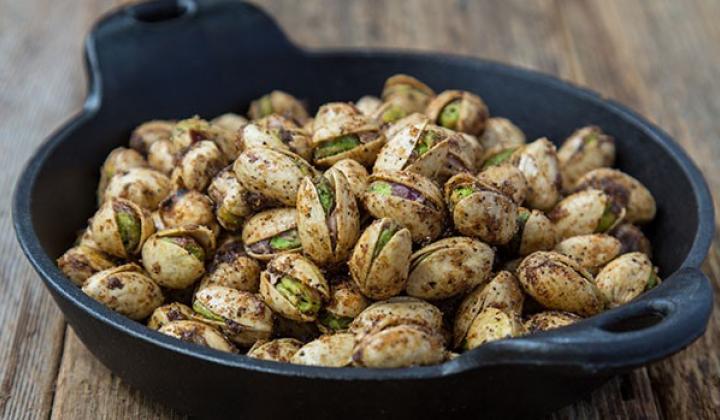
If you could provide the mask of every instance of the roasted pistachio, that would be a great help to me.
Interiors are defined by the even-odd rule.
[[[615,160],[615,146],[613,137],[606,134],[597,126],[588,126],[579,129],[566,139],[562,145],[558,150],[558,158],[563,181],[563,189],[570,190],[581,176],[594,169],[612,166]]]
[[[174,149],[180,151],[188,148],[198,142],[207,140],[212,141],[215,137],[215,132],[207,121],[195,116],[194,117],[182,120],[177,122],[174,127],[170,138],[173,144]]]
[[[159,328],[159,332],[174,337],[183,341],[211,348],[216,350],[233,353],[237,353],[237,349],[221,334],[214,328],[204,323],[192,320],[182,320],[171,322]]]
[[[193,309],[203,322],[216,326],[226,336],[235,343],[242,346],[250,346],[258,340],[269,339],[273,329],[273,314],[258,295],[252,293],[215,285],[210,285],[197,291],[193,300]]]
[[[352,357],[354,364],[358,366],[372,368],[394,368],[427,365],[440,363],[447,358],[442,335],[420,325],[410,324],[402,324],[389,327],[367,335],[354,346]]]
[[[412,243],[410,231],[391,219],[383,218],[374,221],[364,232],[356,244],[348,264],[354,282],[365,295],[373,299],[386,299],[399,294],[405,289],[406,285],[412,250]]]
[[[247,253],[252,257],[263,261],[267,261],[278,255],[289,253],[296,253],[302,251],[302,246],[297,229],[296,214],[295,208],[279,208],[261,212],[251,217],[243,227],[242,238]]]
[[[383,130],[387,139],[391,139],[399,132],[407,127],[415,125],[429,123],[428,117],[424,113],[415,112],[392,123],[387,125],[383,126]]]
[[[481,98],[477,95],[466,91],[452,90],[448,90],[441,93],[430,102],[427,107],[426,113],[432,121],[446,128],[474,135],[480,135],[484,132],[489,113],[487,107]]]
[[[392,122],[407,115],[417,112],[424,112],[429,103],[435,95],[434,91],[429,87],[414,77],[403,74],[397,74],[388,78],[385,82],[381,97],[384,103],[392,105],[387,107],[381,114],[381,118],[386,122]]]
[[[315,321],[323,305],[329,298],[329,287],[320,269],[309,260],[297,254],[285,254],[277,257],[268,263],[266,270],[261,273],[260,291],[265,301],[274,311],[283,316],[297,321],[310,322]]]
[[[184,320],[192,320],[194,316],[194,313],[190,307],[181,303],[174,302],[159,307],[154,310],[149,319],[147,324],[149,328],[156,330],[172,322]]]
[[[454,175],[465,172],[474,173],[481,162],[483,152],[482,147],[475,136],[459,132],[457,136],[452,136],[449,140],[449,146],[447,158],[445,164],[441,170],[439,176],[440,180],[446,180]]]
[[[367,188],[368,182],[368,173],[364,166],[352,159],[344,159],[337,162],[325,172],[326,177],[335,172],[341,172],[346,178],[350,188],[358,201],[361,200],[362,196]]]
[[[452,177],[444,186],[445,199],[456,229],[462,234],[476,237],[492,245],[502,245],[508,243],[513,237],[517,230],[517,207],[510,197],[503,194],[492,185],[486,182],[482,181],[467,173],[461,173]]]
[[[253,207],[248,198],[248,192],[242,186],[237,179],[231,166],[228,166],[217,175],[213,179],[208,188],[208,195],[215,204],[215,216],[222,227],[229,231],[236,231],[240,229],[245,219],[252,213]]]
[[[528,333],[532,333],[560,328],[574,323],[582,319],[577,315],[568,312],[552,311],[544,311],[532,315],[525,321],[524,326]]]
[[[523,132],[508,119],[499,117],[492,117],[487,120],[485,131],[478,139],[483,148],[484,153],[483,160],[504,150],[517,148],[525,144],[525,136]]]
[[[432,181],[418,174],[410,172],[376,172],[369,177],[369,186],[363,197],[364,204],[370,214],[377,218],[385,217],[401,221],[409,229],[414,242],[431,241],[437,238],[443,230],[445,214],[445,208],[440,190]]]
[[[347,330],[353,319],[359,314],[369,305],[368,301],[354,284],[349,281],[341,281],[330,286],[330,297],[329,301],[320,314],[318,320],[318,328],[324,333],[328,334],[337,332]]]
[[[82,286],[86,279],[98,272],[104,270],[114,267],[115,263],[111,257],[98,249],[85,245],[77,245],[64,253],[57,261],[58,266],[61,270],[75,285]]]
[[[641,182],[629,175],[615,169],[605,168],[601,168],[590,171],[577,180],[576,190],[582,190],[590,188],[600,189],[610,196],[616,205],[624,207],[627,211],[625,216],[625,220],[631,223],[642,224],[649,222],[654,219],[656,212],[656,203],[654,197],[650,192]]]
[[[378,152],[385,142],[385,136],[380,130],[378,125],[365,116],[351,104],[343,103],[331,103],[321,106],[315,118],[313,137],[314,151],[313,160],[316,165],[327,168],[342,159],[351,158],[365,165],[369,165],[373,163]]]
[[[640,252],[645,253],[648,257],[652,257],[652,248],[649,240],[637,226],[630,224],[622,224],[617,226],[608,233],[620,241],[621,245],[621,249],[619,253],[623,254],[631,252]]]
[[[163,295],[159,286],[136,264],[126,264],[98,272],[87,279],[82,287],[82,291],[90,297],[117,312],[135,320],[140,320],[149,316],[163,301]]]
[[[519,318],[516,314],[509,313],[493,307],[487,307],[480,311],[469,326],[466,336],[462,343],[462,347],[466,350],[473,349],[489,342],[519,336],[524,334],[525,330]]]
[[[294,355],[303,345],[302,341],[292,338],[281,338],[268,341],[257,341],[247,353],[248,357],[264,360],[289,363]]]
[[[370,116],[382,105],[382,101],[378,98],[374,96],[370,95],[365,95],[358,99],[355,103],[356,108],[362,112],[365,116]]]
[[[160,203],[157,214],[160,224],[163,229],[188,225],[202,225],[213,231],[217,231],[216,222],[214,216],[212,202],[208,196],[194,190],[180,189],[175,191]]]
[[[241,131],[227,129],[214,124],[211,126],[213,134],[213,141],[221,152],[226,162],[234,161],[244,148],[243,135]]]
[[[179,150],[175,144],[170,140],[162,139],[155,142],[149,147],[147,159],[150,167],[166,175],[170,175],[175,165],[176,157],[178,154]]]
[[[326,335],[322,336],[317,339],[306,344],[295,353],[290,362],[296,364],[331,367],[343,367],[352,364],[352,353],[355,342],[352,334],[344,333]]]
[[[303,125],[309,117],[304,105],[297,99],[293,96],[282,91],[274,90],[251,103],[248,114],[253,121],[270,115],[275,114],[294,121],[299,125]]]
[[[131,135],[129,143],[130,147],[142,154],[147,154],[151,146],[156,142],[164,140],[170,140],[175,123],[174,121],[158,120],[152,120],[144,123],[134,129]]]
[[[609,235],[603,234],[589,234],[571,237],[564,240],[556,245],[555,251],[573,258],[578,262],[580,266],[594,274],[603,266],[620,254],[621,246],[620,242],[615,238]]]
[[[312,144],[311,135],[292,121],[277,115],[270,115],[245,126],[243,130],[243,143],[245,147],[268,147],[278,149],[286,150],[296,154],[309,161],[312,159]]]
[[[212,126],[216,126],[229,131],[235,132],[239,132],[249,122],[246,118],[240,115],[233,113],[225,113],[215,118],[210,122]]]
[[[583,316],[595,315],[605,308],[605,299],[593,281],[592,276],[575,261],[571,258],[556,252],[550,252],[538,251],[525,258],[517,269],[517,275],[526,293],[546,308],[570,312]]]
[[[633,253],[623,254],[606,265],[598,274],[595,280],[597,287],[609,303],[610,307],[615,307],[626,303],[632,300],[638,296],[643,292],[652,288],[659,284],[661,281],[646,254],[638,252],[631,252]]]
[[[509,197],[518,205],[522,205],[526,198],[528,191],[528,184],[522,172],[516,167],[508,164],[492,165],[480,172],[477,176],[479,179],[490,183],[505,195]]]
[[[156,209],[159,204],[171,191],[171,186],[170,179],[161,173],[149,168],[136,167],[121,173],[117,173],[110,181],[103,195],[103,199],[114,198],[122,198],[130,200],[142,207],[151,210]]]
[[[551,250],[554,246],[556,242],[556,234],[554,225],[542,211],[536,210],[530,210],[523,208],[519,208],[517,220],[518,229],[515,235],[508,245],[509,251],[513,254],[525,256],[537,251]]]
[[[549,210],[556,204],[560,197],[560,188],[561,178],[555,146],[547,138],[541,138],[514,151],[509,158],[509,162],[520,169],[528,184],[528,193],[525,201],[529,207],[545,211]]]
[[[179,160],[175,168],[172,173],[172,180],[178,188],[183,188],[204,191],[207,187],[212,179],[226,164],[226,159],[222,152],[215,143],[211,141],[203,140],[194,144],[187,149]]]
[[[355,335],[358,342],[366,336],[398,324],[410,324],[422,326],[433,332],[440,332],[442,328],[442,312],[435,306],[423,300],[407,296],[397,296],[387,300],[374,303],[368,307],[356,317],[350,325],[349,332]]]
[[[133,168],[145,168],[148,164],[142,155],[135,150],[122,147],[118,147],[109,153],[101,168],[100,178],[97,191],[98,203],[102,204],[107,186],[113,177],[117,174],[123,173]]]
[[[261,268],[258,262],[246,254],[242,242],[239,238],[230,238],[221,245],[216,252],[208,269],[207,274],[203,279],[200,286],[201,288],[211,284],[214,284],[250,292],[257,292],[259,288],[259,280]]]
[[[395,134],[380,151],[372,171],[408,171],[417,173],[433,179],[447,162],[450,139],[454,137],[460,137],[460,135],[431,124],[425,121],[409,125]]]
[[[488,280],[494,260],[494,252],[489,246],[479,240],[463,237],[453,237],[436,241],[412,254],[407,285],[407,295],[432,300],[443,299],[466,292]]]
[[[100,249],[109,254],[117,257],[126,258],[139,253],[145,240],[155,231],[150,214],[145,210],[131,201],[120,198],[112,198],[107,200],[98,210],[93,217],[90,226],[92,239]]]
[[[555,225],[558,238],[560,240],[579,235],[607,232],[620,223],[626,215],[625,208],[618,206],[604,191],[593,189],[588,189],[570,195],[563,199],[548,215],[550,219]]]

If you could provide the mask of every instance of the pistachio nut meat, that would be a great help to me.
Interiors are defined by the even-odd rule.
[[[187,225],[163,230],[157,232],[146,241],[142,249],[142,262],[145,268],[152,278],[161,286],[172,289],[183,289],[190,286],[205,273],[205,261],[215,249],[215,239],[213,234],[208,228],[198,225]]]
[[[316,263],[323,266],[335,265],[346,260],[359,236],[360,218],[356,200],[344,175],[340,172],[333,173],[323,176],[319,176],[313,179],[309,177],[304,178],[297,193],[297,224],[298,234],[305,254]]]
[[[322,333],[329,334],[347,330],[350,324],[356,316],[360,314],[369,304],[368,300],[361,292],[355,284],[348,280],[344,280],[330,285],[330,298],[328,302],[322,310],[318,318],[318,328]]]
[[[488,182],[505,195],[511,198],[515,204],[519,206],[523,204],[528,194],[528,184],[522,172],[517,167],[507,164],[491,165],[476,175],[479,179]]]
[[[187,305],[177,302],[171,302],[173,303],[166,304],[155,309],[148,320],[147,327],[156,330],[172,322],[184,320],[192,320],[194,316],[193,310]]]
[[[525,333],[524,327],[517,314],[510,313],[493,307],[488,307],[481,310],[473,320],[468,329],[465,337],[460,346],[465,350],[470,350],[490,342],[519,336]]]
[[[259,282],[261,267],[257,260],[247,255],[242,242],[239,237],[231,237],[220,245],[215,254],[199,287],[201,288],[211,284],[219,285],[249,292],[257,292],[259,289]]]
[[[135,320],[141,320],[148,317],[154,310],[162,304],[164,299],[160,287],[137,264],[131,263],[98,272],[87,279],[81,288],[85,294],[116,312]]]
[[[175,125],[175,121],[161,120],[153,120],[144,123],[135,128],[132,133],[129,142],[130,147],[135,150],[144,155],[146,155],[153,144],[159,141],[170,140]]]
[[[105,159],[100,171],[100,178],[97,191],[98,203],[103,204],[105,191],[110,181],[116,174],[123,173],[132,168],[141,167],[147,167],[148,163],[143,156],[136,150],[123,147],[119,147],[112,150]]]
[[[356,339],[360,341],[366,336],[392,326],[402,324],[420,325],[433,332],[441,332],[443,323],[443,314],[437,307],[426,301],[408,296],[397,296],[392,298],[374,303],[361,312],[350,325],[349,332],[355,335]]]
[[[435,97],[435,92],[425,84],[419,80],[411,76],[404,74],[397,74],[390,77],[386,80],[382,91],[381,98],[385,103],[390,103],[396,105],[387,109],[383,114],[384,119],[391,121],[416,112],[424,112],[429,103]]]
[[[502,245],[508,243],[513,237],[517,230],[517,206],[510,197],[503,194],[491,184],[483,181],[467,173],[460,173],[449,179],[444,186],[445,199],[455,227],[459,232],[465,235],[476,237],[491,245]]]
[[[606,134],[597,126],[587,126],[577,130],[569,136],[558,150],[558,155],[564,190],[570,190],[581,176],[594,169],[613,166],[615,159],[615,146],[613,137]]]
[[[302,102],[293,96],[285,92],[278,90],[274,90],[251,103],[248,113],[249,117],[253,120],[261,119],[270,115],[274,114],[278,115],[302,125],[310,118]]]
[[[152,210],[156,209],[162,200],[170,194],[172,187],[170,179],[162,173],[150,168],[140,167],[131,168],[124,172],[117,173],[110,181],[103,195],[103,199],[112,198],[123,198],[131,201],[146,209]]]
[[[297,213],[295,208],[276,208],[257,213],[248,220],[243,227],[242,238],[247,253],[252,257],[262,261],[268,261],[274,257],[282,254],[302,252],[302,246],[297,228]]]
[[[164,325],[158,329],[159,332],[168,335],[186,342],[225,352],[237,353],[237,349],[219,332],[213,327],[202,322],[191,320],[177,320]]]
[[[619,240],[621,244],[621,249],[619,254],[623,254],[631,252],[640,252],[645,253],[648,257],[652,257],[652,249],[650,241],[645,235],[640,228],[633,224],[625,223],[617,226],[608,233]]]
[[[481,135],[485,129],[486,124],[489,116],[489,111],[483,100],[477,95],[466,91],[454,90],[446,90],[435,97],[427,106],[426,113],[432,122],[449,129],[474,135]]]
[[[251,147],[244,150],[236,160],[233,167],[238,181],[249,191],[263,196],[287,206],[295,206],[297,193],[302,179],[306,176],[316,177],[318,173],[308,162],[298,155],[287,151],[262,147]]]
[[[308,322],[316,321],[323,306],[330,298],[328,284],[319,268],[308,259],[296,254],[285,254],[276,257],[269,262],[265,270],[261,273],[260,292],[267,305],[280,315],[295,321]]]
[[[289,363],[294,355],[299,349],[303,347],[303,343],[297,339],[291,338],[281,338],[267,341],[265,340],[259,340],[251,347],[246,356],[257,359],[280,362]]]
[[[421,325],[413,324],[401,324],[388,327],[376,332],[367,335],[354,346],[352,354],[353,363],[357,366],[372,368],[394,368],[429,365],[439,363],[445,360],[447,356],[442,335]]]
[[[589,189],[577,192],[566,197],[556,205],[554,209],[548,213],[549,219],[554,223],[558,239],[562,240],[574,236],[595,233],[605,233],[622,222],[626,214],[625,208],[619,206],[603,191],[595,189]]]
[[[214,210],[216,219],[223,228],[229,231],[236,231],[240,230],[245,219],[251,215],[254,209],[252,204],[248,199],[248,193],[237,179],[231,166],[228,166],[215,176],[208,187],[208,195],[214,203]]]
[[[120,198],[112,198],[105,201],[92,218],[90,228],[92,240],[101,250],[115,257],[126,258],[139,253],[145,240],[154,233],[154,227],[151,216],[147,211],[131,201]]]
[[[174,126],[170,138],[175,150],[180,151],[184,150],[196,143],[206,140],[213,141],[216,134],[212,127],[207,121],[196,116],[176,122]]]
[[[476,239],[464,237],[450,237],[435,242],[415,252],[411,257],[409,273],[406,291],[408,295],[423,299],[434,300],[443,299],[464,293],[489,280],[489,276],[494,262],[494,251],[486,244]]]
[[[352,334],[344,333],[337,333],[339,334],[324,335],[302,346],[293,356],[290,361],[291,363],[304,365],[334,367],[343,367],[352,364],[352,353],[355,342]]]
[[[170,175],[175,166],[176,158],[179,153],[179,149],[171,140],[165,139],[161,139],[151,144],[148,149],[147,160],[150,167],[166,175]]]
[[[393,220],[388,218],[382,218],[376,220],[365,230],[356,244],[348,263],[352,279],[364,295],[372,299],[383,300],[399,294],[405,289],[407,280],[412,250],[412,242],[411,235],[409,230]]]
[[[248,121],[244,116],[230,112],[219,115],[210,121],[212,126],[219,127],[223,129],[228,131],[237,132],[241,131],[244,126],[248,124]]]
[[[528,184],[528,191],[526,203],[529,207],[545,211],[549,210],[556,204],[560,197],[561,175],[555,146],[546,138],[541,138],[515,150],[509,158],[509,162],[520,169]]]
[[[382,104],[382,100],[376,96],[368,95],[364,95],[358,99],[355,103],[355,107],[362,113],[367,116],[371,116]]]
[[[268,339],[271,335],[273,330],[273,313],[257,294],[215,285],[210,285],[197,291],[193,298],[193,309],[196,314],[196,319],[217,328],[234,343],[244,347],[252,346],[256,341]]]
[[[555,246],[555,251],[573,258],[578,262],[580,266],[587,270],[592,274],[596,274],[600,268],[619,255],[621,250],[621,243],[615,238],[606,234],[589,234],[585,235],[580,235],[568,238],[562,241]]]
[[[208,196],[196,190],[178,189],[168,196],[159,204],[157,214],[160,223],[156,223],[156,227],[160,226],[162,229],[189,225],[202,225],[213,231],[217,230],[217,223],[214,215],[213,202]]]
[[[365,167],[353,159],[344,159],[337,162],[326,171],[325,175],[329,177],[331,173],[341,172],[345,177],[356,199],[360,202],[368,184],[368,173]]]
[[[223,169],[227,163],[226,158],[223,153],[215,143],[207,140],[196,142],[186,150],[179,159],[171,175],[171,179],[177,188],[183,188],[201,191],[205,190],[215,175]]]
[[[615,307],[626,303],[632,300],[638,296],[643,292],[657,286],[661,282],[652,263],[646,254],[639,252],[632,252],[618,257],[609,263],[596,275],[595,282],[597,287],[609,303],[609,307]]]
[[[102,251],[90,246],[80,244],[73,247],[66,251],[62,256],[57,259],[57,265],[70,280],[77,286],[82,286],[86,279],[96,273],[116,266],[114,259]]]
[[[421,122],[407,126],[398,132],[383,146],[378,155],[373,170],[374,172],[383,171],[408,171],[418,173],[429,178],[436,177],[447,161],[450,139],[454,137],[460,137],[460,135],[449,130],[445,130],[426,121]]]
[[[524,326],[528,333],[533,333],[542,331],[546,331],[570,325],[582,319],[581,317],[572,313],[557,311],[544,311],[532,315],[525,321]]]
[[[574,313],[581,316],[591,316],[600,312],[606,307],[606,300],[594,282],[592,276],[573,259],[557,252],[538,251],[526,257],[521,263],[517,270],[517,276],[525,292],[546,308]]]
[[[628,222],[638,224],[644,224],[653,220],[656,213],[656,202],[651,192],[639,181],[633,177],[623,172],[616,169],[606,168],[600,168],[591,171],[582,176],[577,182],[575,186],[575,190],[582,190],[590,188],[598,189],[603,191],[611,197],[613,202],[618,206],[624,207],[627,211],[624,219]]]
[[[300,156],[309,162],[312,158],[312,135],[292,121],[281,116],[274,114],[255,121],[243,127],[242,135],[244,147],[266,147],[287,150]]]
[[[414,242],[432,241],[438,237],[444,228],[445,210],[442,194],[437,186],[429,179],[418,174],[410,172],[376,172],[369,176],[369,186],[363,197],[363,203],[370,214],[376,218],[389,218],[402,221],[405,226],[409,229]]]
[[[483,160],[504,150],[517,148],[524,145],[526,141],[523,131],[509,120],[501,117],[492,117],[487,120],[485,129],[483,133],[478,139],[483,149]]]

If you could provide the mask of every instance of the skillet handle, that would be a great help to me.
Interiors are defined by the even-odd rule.
[[[224,0],[153,0],[124,7],[112,12],[97,22],[86,39],[85,53],[90,82],[87,106],[92,107],[111,102],[113,106],[128,104],[122,111],[132,113],[133,103],[153,101],[159,117],[163,116],[162,103],[181,102],[181,98],[196,97],[199,101],[210,100],[208,92],[221,92],[243,80],[260,80],[269,71],[289,70],[271,67],[280,57],[299,56],[301,51],[290,42],[272,18],[255,6],[240,1]],[[189,115],[201,107],[196,104],[186,104]],[[262,92],[261,81],[257,89]]]

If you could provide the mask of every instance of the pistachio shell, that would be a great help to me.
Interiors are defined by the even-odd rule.
[[[205,140],[213,140],[215,134],[208,122],[196,116],[179,121],[175,125],[171,134],[171,140],[175,150],[183,150],[198,142]]]
[[[391,139],[398,133],[402,130],[409,126],[421,124],[429,123],[428,117],[424,114],[417,112],[415,112],[392,123],[384,127],[384,132],[387,139]]]
[[[275,90],[251,103],[248,115],[254,120],[265,117],[272,114],[276,114],[296,122],[301,125],[305,123],[309,116],[303,104],[293,96],[280,90]]]
[[[231,231],[236,231],[240,229],[246,217],[250,216],[253,211],[253,207],[248,199],[248,194],[236,178],[231,166],[229,166],[219,173],[212,181],[208,188],[208,194],[215,204],[215,215],[220,225],[225,229]]]
[[[258,262],[246,254],[242,242],[238,239],[231,239],[220,246],[215,255],[206,275],[200,285],[201,288],[207,285],[212,284],[233,288],[239,290],[251,292],[257,292],[259,288],[259,280],[261,268]]]
[[[442,312],[435,306],[425,301],[407,296],[397,296],[384,301],[377,302],[369,306],[354,319],[348,331],[354,335],[359,342],[366,336],[397,324],[411,324],[423,326],[431,331],[440,332],[442,327]]]
[[[519,147],[525,145],[525,136],[523,132],[508,119],[499,117],[492,117],[487,120],[485,131],[479,139],[484,151],[483,160],[501,151],[506,149]]]
[[[510,158],[510,163],[517,167],[523,174],[528,184],[528,192],[526,200],[528,206],[541,210],[549,210],[556,204],[560,197],[560,188],[561,178],[555,146],[546,138],[541,138],[516,150]]]
[[[296,208],[277,208],[258,213],[250,218],[244,225],[242,235],[242,240],[245,245],[246,252],[252,257],[263,261],[267,261],[278,255],[289,253],[293,253],[303,251],[297,236]],[[272,238],[282,238],[283,233],[287,235],[288,231],[292,233],[293,239],[281,244],[279,244],[288,248],[272,247]]]
[[[649,240],[637,226],[630,224],[622,224],[617,226],[611,231],[609,233],[620,241],[621,245],[621,249],[619,253],[623,254],[631,252],[640,252],[645,253],[648,257],[652,258],[652,248]]]
[[[101,168],[100,175],[100,179],[97,191],[99,205],[104,201],[104,197],[105,191],[111,179],[117,174],[124,173],[132,168],[141,167],[146,167],[148,164],[143,157],[138,151],[132,149],[128,149],[124,147],[119,147],[112,150],[108,155]]]
[[[353,193],[358,201],[360,200],[366,189],[368,184],[368,173],[364,166],[352,159],[344,159],[337,162],[325,172],[326,177],[335,172],[341,172],[346,178]]]
[[[225,113],[215,118],[210,121],[211,125],[215,126],[231,131],[236,132],[241,131],[244,126],[249,122],[245,117],[234,113]]]
[[[206,195],[194,190],[180,189],[165,198],[160,204],[158,209],[158,213],[161,223],[164,228],[178,227],[188,225],[202,225],[211,230],[215,229],[216,222],[214,217],[212,200]]]
[[[322,167],[328,167],[342,159],[351,158],[365,165],[369,165],[373,163],[379,151],[386,141],[383,133],[379,131],[379,126],[365,116],[351,104],[335,102],[322,105],[316,115],[313,127],[314,129],[312,140],[315,147],[314,163]],[[348,136],[355,136],[359,144],[347,149],[328,155],[319,154],[325,144]]]
[[[157,208],[158,204],[171,192],[171,184],[169,178],[159,172],[149,168],[139,167],[131,168],[124,172],[120,172],[113,176],[104,192],[103,198],[123,198],[132,201],[140,206],[151,210]]]
[[[403,74],[397,74],[388,78],[385,82],[381,97],[384,102],[388,102],[396,104],[407,115],[416,112],[423,112],[430,101],[435,95],[434,91],[429,87],[414,77]]]
[[[609,263],[599,272],[595,280],[597,287],[609,303],[612,308],[626,303],[632,300],[638,296],[644,291],[653,287],[659,282],[651,262],[645,254],[638,252],[625,254],[620,256]]]
[[[289,363],[296,352],[303,346],[302,342],[293,338],[281,338],[268,341],[257,341],[247,353],[248,357],[264,360]]]
[[[57,261],[58,266],[63,272],[75,285],[80,286],[91,276],[97,272],[111,268],[115,266],[115,264],[111,257],[99,250],[86,245],[77,245],[64,253]]]
[[[532,315],[524,324],[524,326],[528,333],[532,333],[560,328],[574,323],[582,319],[573,313],[554,311],[544,311]]]
[[[127,264],[99,272],[88,278],[82,287],[82,291],[88,296],[113,310],[134,320],[142,320],[151,314],[155,308],[159,307],[163,301],[163,296],[160,288],[143,271],[137,264]]]
[[[149,146],[147,159],[150,167],[166,175],[170,175],[175,165],[176,156],[179,150],[175,144],[171,140],[161,139]]]
[[[351,281],[342,281],[330,286],[330,299],[325,307],[319,317],[318,324],[320,331],[327,333],[332,333],[346,330],[349,326],[350,322],[368,306],[369,302],[356,286]]]
[[[556,242],[556,230],[555,226],[542,211],[533,209],[525,212],[529,213],[524,223],[520,223],[519,231],[521,235],[519,240],[518,251],[518,255],[525,256],[537,251],[551,250],[554,246]],[[519,211],[519,216],[523,211]]]
[[[212,140],[221,152],[225,161],[228,162],[234,161],[244,148],[242,132],[240,131],[227,129],[213,124],[212,129],[214,136]]]
[[[483,101],[479,96],[466,91],[448,90],[441,93],[430,102],[427,107],[426,113],[430,119],[439,125],[458,131],[474,135],[480,135],[484,131],[489,114],[487,107]],[[449,106],[456,107],[452,111],[452,118],[445,118]]]
[[[159,141],[170,140],[175,123],[174,121],[157,120],[153,120],[144,123],[134,129],[131,135],[129,143],[131,147],[140,153],[146,154],[152,145]]]
[[[581,190],[589,188],[594,188],[602,190],[611,197],[614,203],[619,206],[626,208],[627,212],[624,219],[631,223],[642,224],[649,222],[654,219],[656,212],[656,203],[654,197],[650,192],[641,182],[629,175],[615,169],[605,168],[601,168],[590,171],[577,180],[576,189]]]
[[[326,335],[322,336],[317,339],[306,344],[295,353],[289,362],[296,364],[331,367],[341,367],[348,366],[352,361],[352,352],[354,344],[354,338],[352,334],[340,333],[341,334]]]
[[[446,161],[439,175],[440,181],[445,180],[457,174],[465,172],[474,173],[482,161],[483,152],[482,147],[475,136],[463,133],[449,137],[449,147]]]
[[[603,234],[587,234],[568,238],[557,244],[555,248],[555,251],[573,258],[578,262],[580,266],[592,273],[596,273],[600,268],[619,255],[621,247],[620,242],[615,238],[609,235]]]
[[[568,190],[573,187],[579,178],[586,173],[594,169],[612,166],[615,160],[615,148],[614,139],[610,136],[604,133],[599,127],[593,126],[588,126],[579,129],[566,139],[558,151],[558,156],[563,182],[564,189]]]
[[[183,320],[190,320],[193,318],[194,314],[191,308],[181,303],[174,302],[159,307],[154,310],[149,319],[147,326],[152,329],[157,330],[171,322]]]
[[[243,142],[245,147],[267,147],[286,150],[296,154],[309,161],[312,157],[312,145],[311,134],[304,129],[300,127],[292,121],[277,115],[270,115],[270,116],[257,120],[243,128]]]
[[[625,214],[624,208],[615,208],[608,195],[599,190],[587,189],[570,195],[563,199],[548,215],[551,221],[555,224],[557,237],[560,240],[575,236],[607,231],[621,222]]]
[[[202,140],[189,147],[180,158],[175,168],[172,173],[172,180],[178,188],[184,188],[202,191],[206,189],[212,179],[226,164],[226,159],[222,152],[213,141]]]
[[[425,121],[410,125],[397,132],[383,147],[379,153],[373,169],[374,172],[383,171],[405,171],[414,172],[433,179],[444,166],[447,160],[450,144],[449,139],[453,137],[460,137],[460,135],[444,130]],[[432,141],[431,145],[426,144],[426,138]]]
[[[508,313],[493,307],[487,307],[481,311],[474,319],[468,330],[464,345],[465,349],[473,349],[489,342],[518,336],[525,333],[524,328],[517,315]]]
[[[526,198],[528,191],[528,184],[522,172],[514,166],[507,164],[494,165],[487,168],[478,174],[478,179],[488,182],[505,195],[509,197],[518,205],[522,205]]]
[[[162,333],[174,337],[183,341],[211,348],[216,350],[233,353],[237,353],[237,349],[221,334],[214,328],[201,322],[190,320],[182,320],[178,321],[174,321],[162,326],[158,331]]]
[[[389,327],[366,336],[354,346],[352,360],[358,366],[373,368],[393,368],[428,365],[442,362],[446,357],[446,352],[443,345],[443,339],[441,335],[422,326],[411,324],[404,324]]]
[[[372,115],[380,106],[383,102],[378,98],[371,95],[365,95],[357,100],[355,103],[356,108],[365,115],[368,116]]]
[[[131,201],[119,198],[113,198],[106,201],[93,216],[90,227],[92,239],[99,248],[105,252],[116,257],[127,258],[138,253],[146,239],[154,232],[154,226],[150,215],[147,211]],[[132,241],[123,244],[123,232],[131,232]],[[127,226],[127,230],[121,230],[123,223]],[[120,214],[128,215],[125,219],[123,215],[118,219]]]

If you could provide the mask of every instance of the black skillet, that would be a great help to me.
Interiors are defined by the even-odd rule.
[[[207,417],[280,418],[397,417],[534,415],[566,405],[609,378],[676,353],[704,333],[712,305],[710,283],[698,269],[708,250],[714,231],[712,199],[700,172],[667,134],[623,106],[546,75],[473,58],[401,52],[351,51],[304,51],[290,43],[272,19],[252,5],[230,1],[167,1],[128,6],[105,17],[92,29],[85,46],[90,88],[83,110],[49,138],[34,155],[19,180],[14,197],[13,218],[20,245],[75,331],[95,356],[130,385],[178,410]],[[414,75],[438,91],[453,87],[478,92],[489,105],[492,114],[513,119],[531,139],[546,135],[557,142],[581,125],[595,123],[617,138],[618,167],[641,180],[655,194],[659,209],[657,218],[647,230],[664,283],[631,303],[558,331],[488,344],[443,365],[392,370],[336,369],[306,367],[260,361],[194,346],[166,337],[109,310],[84,295],[55,266],[54,259],[67,249],[94,209],[98,169],[110,149],[126,143],[131,129],[143,121],[159,118],[179,118],[196,114],[209,117],[231,110],[243,113],[251,100],[273,89],[282,89],[306,100],[312,111],[323,102],[355,99],[367,93],[377,93],[388,76],[400,72]]]

